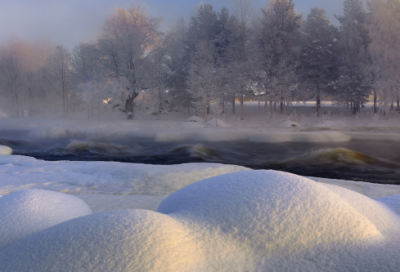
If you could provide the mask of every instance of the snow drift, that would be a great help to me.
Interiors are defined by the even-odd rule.
[[[52,226],[71,219],[86,215],[91,214],[91,210],[83,201],[78,198],[73,196],[51,191],[34,189],[20,191],[0,197],[0,216],[1,220],[0,229],[0,250],[28,236]]]
[[[11,155],[12,153],[12,149],[10,147],[6,146],[0,145],[0,155]]]
[[[149,211],[139,210],[121,210],[95,214],[66,222],[48,229],[26,239],[20,243],[0,252],[0,271],[7,271],[151,271],[189,271],[196,268],[200,264],[201,256],[197,251],[195,239],[181,223],[168,216]]]
[[[158,208],[159,212],[176,216],[184,214],[201,224],[206,224],[211,228],[218,228],[224,233],[248,245],[254,249],[261,250],[263,255],[268,257],[296,252],[319,245],[328,246],[364,242],[382,238],[381,230],[366,215],[366,210],[360,210],[354,207],[348,194],[357,199],[359,194],[346,190],[342,191],[332,190],[326,186],[296,175],[273,171],[247,171],[210,178],[190,185],[174,193],[163,201]],[[387,215],[389,211],[376,202],[366,197],[362,196],[366,202],[372,201],[370,208],[378,211],[373,218],[378,222],[391,222],[391,217]]]
[[[138,210],[123,210],[100,213],[77,218],[46,229],[0,251],[0,271],[7,271],[164,271],[282,271],[305,270],[326,271],[353,270],[366,267],[373,271],[383,264],[375,259],[385,255],[385,269],[394,271],[399,264],[397,247],[383,250],[381,245],[396,236],[400,225],[397,215],[382,204],[369,198],[339,187],[317,183],[309,179],[294,175],[275,171],[244,171],[209,178],[192,184],[172,194],[161,203],[157,212]]]

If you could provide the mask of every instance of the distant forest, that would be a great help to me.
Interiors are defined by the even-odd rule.
[[[32,43],[14,39],[0,46],[0,109],[11,117],[35,117],[58,116],[66,118],[75,112],[89,110],[104,103],[116,110],[124,111],[129,119],[134,118],[135,100],[141,96],[146,97],[153,112],[159,114],[174,110],[193,109],[197,115],[208,115],[210,102],[217,114],[223,112],[228,106],[244,120],[243,101],[247,99],[259,100],[282,113],[285,106],[293,101],[316,101],[316,116],[320,116],[321,95],[328,95],[336,104],[347,106],[351,114],[358,115],[370,97],[374,104],[373,113],[384,114],[399,109],[400,61],[400,0],[370,0],[366,10],[361,0],[345,0],[343,16],[337,16],[338,26],[333,25],[326,16],[325,11],[317,7],[313,8],[305,19],[298,14],[291,0],[271,0],[265,8],[253,11],[249,0],[236,0],[232,11],[226,8],[216,11],[211,4],[201,4],[188,22],[181,19],[167,31],[161,31],[162,19],[149,16],[143,6],[136,4],[127,9],[118,8],[105,20],[101,34],[95,41],[79,43],[71,52],[61,45],[45,39]],[[240,109],[235,109],[235,100],[240,100]]]

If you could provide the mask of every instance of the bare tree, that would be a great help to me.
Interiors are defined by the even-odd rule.
[[[55,52],[49,61],[49,67],[48,71],[50,75],[55,81],[55,86],[61,95],[62,101],[63,117],[67,117],[68,113],[69,104],[69,100],[71,95],[72,81],[73,79],[71,63],[71,56],[67,49],[60,45],[56,47]]]
[[[23,109],[21,105],[22,96],[23,80],[23,73],[21,65],[17,57],[14,52],[8,52],[7,55],[3,55],[1,59],[0,66],[1,83],[3,92],[2,91],[3,96],[11,100],[11,109],[13,117],[19,117],[23,116]]]

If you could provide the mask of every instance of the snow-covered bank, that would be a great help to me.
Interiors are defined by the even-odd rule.
[[[157,212],[141,210],[116,210],[76,218],[43,230],[7,247],[0,252],[0,271],[210,271],[348,271],[352,270],[373,271],[397,271],[400,261],[397,256],[400,251],[400,218],[393,212],[400,207],[400,201],[397,196],[387,197],[383,200],[391,209],[377,201],[352,191],[329,184],[319,183],[303,177],[275,171],[242,171],[213,177],[193,183],[173,193],[162,201]],[[188,167],[192,170],[191,165],[182,165],[183,169]],[[168,177],[168,171],[164,169],[164,174]]]
[[[18,191],[32,188],[49,190],[78,195],[88,195],[103,194],[113,196],[167,196],[180,189],[190,184],[203,179],[228,173],[251,170],[240,166],[211,163],[194,163],[175,165],[156,165],[110,162],[85,162],[63,161],[52,162],[40,160],[25,156],[11,155],[9,156],[0,156],[0,195],[4,195]],[[328,179],[310,177],[315,181],[337,185],[357,192],[373,198],[383,197],[400,193],[400,186],[376,184],[370,183]]]
[[[166,196],[187,185],[200,180],[214,176],[240,171],[249,170],[243,167],[232,165],[213,164],[209,163],[176,165],[167,166],[109,162],[77,162],[63,161],[51,162],[39,160],[30,157],[16,156],[0,156],[0,196],[13,192],[29,188],[45,189],[72,194],[100,194],[123,195],[141,195]]]
[[[11,155],[12,153],[12,149],[10,147],[6,146],[0,145],[0,155]]]

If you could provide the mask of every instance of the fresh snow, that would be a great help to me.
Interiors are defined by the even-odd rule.
[[[202,117],[196,116],[192,116],[188,118],[187,117],[186,122],[194,122],[203,123],[201,124],[205,123],[204,119]]]
[[[295,122],[290,121],[292,120],[288,120],[284,122],[280,124],[279,123],[279,127],[283,127],[294,128],[299,127],[299,124]]]
[[[394,196],[383,199],[383,203],[392,202],[390,206],[357,193],[334,185],[315,182],[307,178],[281,172],[260,170],[262,171],[244,171],[217,176],[193,183],[171,194],[159,205],[158,212],[130,209],[102,212],[73,219],[43,230],[7,247],[0,252],[0,271],[212,271],[383,271],[397,271],[400,261],[397,257],[400,247],[400,218],[389,207],[400,207],[400,200]]]
[[[194,182],[210,177],[233,172],[241,171],[250,169],[239,166],[208,163],[194,163],[168,166],[164,165],[155,165],[137,164],[113,162],[84,162],[62,161],[51,162],[39,160],[30,157],[13,155],[0,157],[0,195],[3,195],[20,190],[34,188],[52,190],[72,194],[102,194],[167,196],[179,189]]]
[[[28,236],[52,226],[78,217],[87,215],[92,213],[90,209],[86,203],[80,199],[74,196],[46,190],[31,189],[20,191],[0,197],[0,216],[1,220],[0,227],[0,250]]]
[[[213,127],[224,128],[228,128],[232,127],[231,125],[226,123],[222,120],[217,118],[212,118],[212,119],[208,121],[205,125],[207,127]]]
[[[11,155],[12,153],[12,149],[10,147],[6,146],[0,145],[0,155]]]

